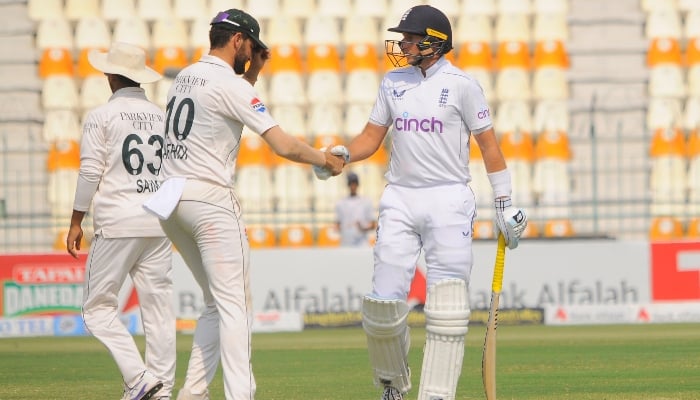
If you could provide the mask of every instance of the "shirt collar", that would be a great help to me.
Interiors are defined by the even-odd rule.
[[[434,64],[429,67],[426,71],[425,79],[427,79],[433,76],[434,75],[446,65],[449,63],[444,56],[441,56]],[[415,67],[418,68],[418,72],[420,73],[420,67]]]
[[[208,63],[213,64],[227,68],[232,70],[232,69],[231,65],[230,65],[220,58],[212,55],[206,54],[201,57],[199,61]]]
[[[145,90],[140,87],[126,87],[118,90],[111,95],[109,99],[111,101],[112,99],[124,97],[141,98],[145,98]]]

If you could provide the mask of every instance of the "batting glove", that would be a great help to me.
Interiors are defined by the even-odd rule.
[[[329,179],[332,175],[331,171],[327,168],[314,165],[312,165],[312,169],[317,179],[321,180],[325,180]],[[325,152],[327,147],[323,147],[319,149],[320,151]]]
[[[324,167],[320,167],[313,164],[312,168],[315,175],[319,180],[325,180],[329,179],[332,175],[331,171]]]
[[[499,198],[495,200],[495,206],[496,210],[495,221],[496,237],[499,232],[503,233],[507,245],[509,249],[513,249],[517,248],[519,240],[527,225],[527,217],[522,209],[512,207],[511,197]]]
[[[350,157],[348,149],[343,145],[335,145],[331,150],[331,154],[335,155],[336,156],[342,156],[346,164],[349,162]]]

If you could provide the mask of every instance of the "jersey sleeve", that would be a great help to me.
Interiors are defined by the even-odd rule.
[[[80,169],[79,174],[89,181],[92,182],[99,180],[105,170],[108,150],[108,146],[105,134],[106,126],[106,121],[103,120],[96,111],[92,111],[86,117],[84,122],[80,150]]]
[[[233,81],[229,87],[229,85],[224,86],[225,93],[221,94],[222,100],[223,108],[230,118],[240,121],[254,132],[259,134],[268,130],[278,124],[271,115],[267,106],[263,103],[255,89],[246,81],[239,77],[240,82]]]
[[[390,81],[384,78],[379,88],[375,103],[369,117],[369,121],[380,126],[390,126],[392,123],[392,117],[387,99],[388,83]]]
[[[470,79],[464,86],[462,94],[460,107],[463,113],[462,117],[470,131],[475,134],[481,133],[489,128],[493,125],[490,113],[490,109],[482,88],[477,81]]]

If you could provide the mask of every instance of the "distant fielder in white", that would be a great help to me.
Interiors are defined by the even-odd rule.
[[[341,246],[368,246],[369,244],[367,233],[376,228],[376,217],[372,201],[368,198],[358,194],[359,178],[356,173],[350,172],[347,175],[347,180],[349,191],[349,195],[339,200],[336,204],[335,210],[336,216],[336,224],[340,233],[341,239]]]
[[[347,147],[335,146],[331,153],[345,155],[347,162],[360,161],[372,155],[383,142],[389,128],[393,128],[390,166],[386,176],[388,183],[380,200],[377,240],[374,250],[373,290],[363,301],[363,324],[367,337],[369,356],[373,368],[375,384],[383,388],[382,400],[401,400],[411,387],[410,371],[407,361],[409,340],[407,295],[421,249],[425,252],[428,288],[425,309],[427,333],[418,400],[454,400],[461,368],[470,313],[468,287],[472,264],[472,226],[476,214],[474,194],[468,185],[471,179],[468,167],[470,138],[474,138],[479,146],[495,194],[496,224],[511,249],[516,247],[527,220],[523,211],[511,206],[511,190],[510,175],[496,139],[487,102],[479,83],[442,57],[452,49],[452,32],[449,20],[440,10],[427,5],[418,5],[405,12],[397,26],[388,30],[403,34],[403,40],[386,40],[386,54],[398,69],[388,72],[383,79],[375,104],[365,128]],[[321,179],[327,176],[318,168],[314,170]]]
[[[87,329],[107,347],[121,372],[125,386],[123,400],[170,399],[174,383],[176,352],[175,343],[175,321],[172,299],[171,244],[154,216],[148,214],[141,206],[151,193],[158,189],[160,182],[157,175],[160,164],[159,155],[163,145],[164,113],[158,106],[148,101],[140,84],[158,81],[162,76],[145,65],[145,52],[139,47],[124,43],[114,43],[107,53],[96,51],[89,53],[89,63],[105,74],[113,94],[107,103],[90,111],[85,118],[81,144],[81,162],[70,227],[66,243],[68,252],[77,258],[83,233],[81,224],[90,204],[94,205],[94,236],[87,260],[82,313]],[[128,274],[132,278],[138,295],[146,341],[145,363],[132,337],[118,317],[118,294]]]
[[[256,388],[251,362],[251,323],[252,313],[249,280],[249,246],[240,205],[234,190],[234,174],[244,124],[259,133],[276,154],[293,161],[325,167],[337,176],[342,170],[344,160],[327,152],[322,152],[285,133],[273,118],[253,87],[259,73],[271,53],[259,38],[260,26],[254,18],[241,10],[231,9],[220,13],[212,20],[209,34],[211,51],[197,62],[185,68],[176,76],[167,96],[165,140],[161,173],[165,180],[161,189],[144,205],[162,218],[161,225],[184,259],[203,292],[205,307],[197,323],[184,386],[178,394],[178,400],[209,399],[208,388],[221,361],[223,372],[225,399],[230,400],[253,400]]]

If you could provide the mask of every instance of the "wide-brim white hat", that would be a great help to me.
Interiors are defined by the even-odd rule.
[[[114,42],[107,53],[96,49],[91,50],[88,54],[88,60],[91,65],[98,70],[105,73],[122,75],[138,83],[149,83],[157,81],[162,78],[161,74],[146,65],[146,54],[144,50],[136,45],[120,42]]]

